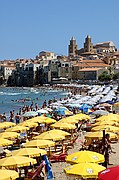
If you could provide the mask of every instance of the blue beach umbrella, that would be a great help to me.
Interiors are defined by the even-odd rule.
[[[81,110],[84,112],[88,112],[88,109],[91,109],[93,107],[88,105],[88,104],[84,104],[78,109]]]

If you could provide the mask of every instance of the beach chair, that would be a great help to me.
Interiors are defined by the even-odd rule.
[[[56,153],[52,154],[52,155],[49,159],[51,163],[54,162],[65,162],[66,158],[66,156],[69,154],[67,152],[63,152],[65,153],[55,154]]]
[[[45,164],[46,163],[42,162],[35,171],[28,172],[28,177],[26,178],[31,179],[37,179],[39,177],[40,179],[40,175],[42,178],[41,173],[44,173],[42,171],[45,166]],[[43,175],[44,177],[44,174]]]

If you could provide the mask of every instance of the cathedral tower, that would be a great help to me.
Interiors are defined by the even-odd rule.
[[[72,39],[71,38],[70,43],[68,47],[68,55],[71,56],[75,56],[76,54],[77,49],[78,51],[78,44],[77,46],[76,41],[73,36]]]

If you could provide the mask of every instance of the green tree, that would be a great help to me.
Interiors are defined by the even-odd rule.
[[[117,73],[113,74],[113,75],[112,79],[115,80],[119,79],[118,78],[118,73]]]
[[[110,81],[111,80],[111,76],[109,75],[107,71],[104,71],[103,73],[99,75],[98,79],[101,81]]]

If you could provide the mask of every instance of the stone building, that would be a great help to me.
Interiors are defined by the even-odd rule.
[[[74,38],[73,36],[72,39],[71,38],[70,43],[68,47],[68,55],[71,56],[75,56],[77,52],[78,48],[78,46],[75,39]]]

